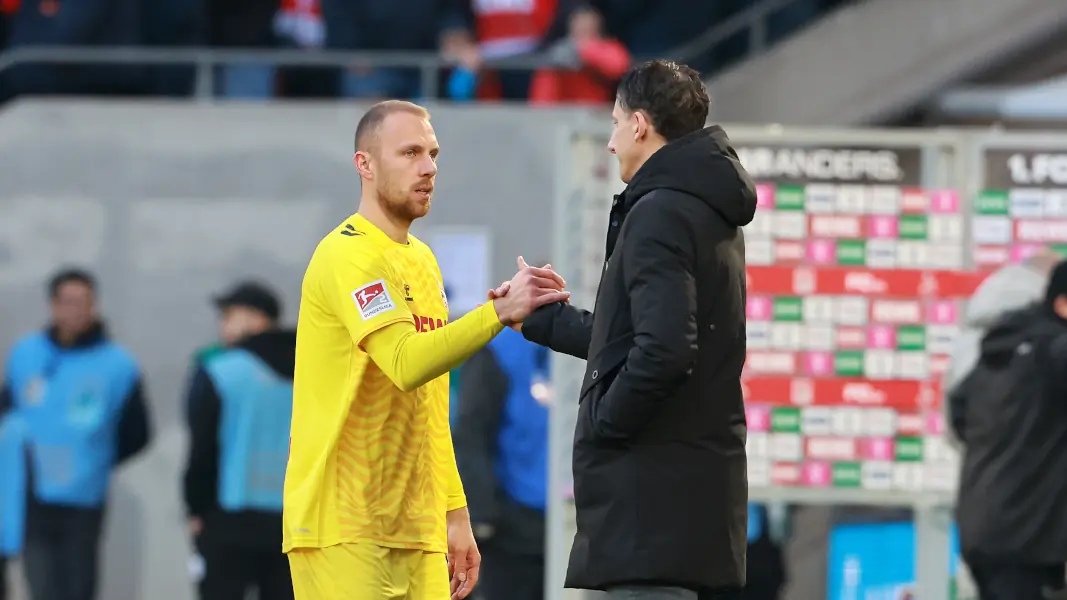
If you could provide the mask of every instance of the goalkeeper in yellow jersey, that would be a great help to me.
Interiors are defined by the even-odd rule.
[[[437,166],[438,144],[426,110],[409,102],[389,101],[376,104],[362,118],[356,130],[355,165],[363,182],[360,209],[320,242],[305,273],[299,311],[290,452],[284,492],[284,550],[288,555],[297,600],[444,600],[468,597],[477,581],[480,558],[474,540],[449,432],[447,372],[490,341],[504,327],[519,322],[536,307],[567,299],[563,280],[549,268],[522,268],[500,296],[450,324],[440,270],[430,249],[408,232],[411,223],[429,212]]]

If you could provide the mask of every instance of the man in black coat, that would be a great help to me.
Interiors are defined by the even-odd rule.
[[[1060,262],[1051,273],[1044,301],[1004,315],[983,338],[977,363],[962,382],[950,392],[952,426],[963,447],[956,513],[961,551],[983,600],[1015,600],[1066,599],[1067,525],[1067,437],[1067,311],[1067,262]]]
[[[626,189],[613,201],[604,268],[593,314],[564,304],[549,305],[531,314],[520,327],[526,339],[587,361],[574,442],[573,465],[577,526],[565,586],[609,591],[609,598],[649,600],[706,600],[736,597],[744,585],[746,564],[747,490],[746,427],[740,379],[746,353],[744,226],[753,219],[756,205],[754,186],[720,126],[705,127],[710,101],[697,71],[666,61],[654,61],[634,67],[620,82],[613,117],[615,125],[608,149],[617,156]]]

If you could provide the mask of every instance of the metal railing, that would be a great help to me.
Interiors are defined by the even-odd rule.
[[[386,52],[307,50],[227,49],[177,47],[117,47],[27,46],[0,52],[0,72],[24,64],[50,64],[171,65],[194,66],[196,70],[195,97],[206,100],[214,95],[214,67],[230,64],[258,64],[287,67],[349,67],[358,66],[417,69],[420,73],[423,96],[438,97],[440,70],[455,66],[454,62],[434,52]],[[663,56],[682,62],[689,62],[739,34],[748,31],[749,56],[761,53],[767,48],[767,22],[770,17],[799,0],[761,0],[709,30],[697,38],[668,52]],[[553,62],[543,55],[534,55],[486,62],[486,67],[498,69],[532,70],[554,66]]]
[[[255,64],[289,67],[348,67],[363,66],[387,68],[407,68],[420,70],[423,95],[436,98],[439,88],[439,74],[441,69],[454,66],[454,62],[432,52],[375,52],[242,49],[221,49],[174,47],[40,47],[18,47],[0,54],[0,71],[22,64],[55,64],[74,65],[97,64],[122,65],[193,65],[196,69],[195,97],[206,100],[214,95],[214,68],[229,64]],[[518,58],[487,61],[486,66],[491,68],[536,69],[551,65],[549,61],[539,55]]]

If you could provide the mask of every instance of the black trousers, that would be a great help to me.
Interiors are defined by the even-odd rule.
[[[1065,576],[1065,564],[1061,564],[1044,566],[1038,565],[1029,566],[1021,565],[990,565],[986,564],[968,565],[974,580],[978,588],[980,600],[1051,600],[1058,595],[1046,596],[1045,591],[1063,591]]]
[[[480,600],[544,600],[545,556],[515,554],[496,547],[490,541],[481,549],[482,563],[480,571],[480,582],[477,588]]]
[[[100,543],[104,517],[103,510],[42,506],[30,507],[27,517],[26,538],[23,556],[24,569],[32,600],[92,600],[96,599]]]
[[[204,562],[204,575],[198,586],[200,600],[243,600],[248,590],[256,588],[259,600],[294,600],[294,592],[287,558],[281,551],[279,546],[270,550],[261,550],[209,539],[202,536],[197,545]]]

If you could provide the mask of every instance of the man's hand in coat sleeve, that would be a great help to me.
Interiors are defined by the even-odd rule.
[[[521,325],[521,332],[527,340],[550,349],[556,352],[569,355],[584,360],[588,358],[588,351],[590,344],[593,320],[593,313],[573,307],[565,303],[555,303],[540,307],[531,313]]]
[[[621,238],[622,247],[614,252],[622,261],[623,281],[629,298],[634,335],[633,345],[620,371],[594,409],[594,420],[597,434],[609,438],[624,438],[632,435],[651,419],[664,401],[676,393],[686,382],[697,358],[697,305],[695,276],[696,250],[691,226],[678,207],[665,198],[646,197],[633,208],[625,221]]]
[[[593,313],[585,310],[573,307],[567,302],[557,302],[540,307],[527,316],[523,322],[515,327],[528,341],[548,348],[556,352],[569,355],[584,360],[588,358],[593,322]],[[488,299],[506,296],[510,288],[510,282],[503,282],[497,289],[489,290]],[[518,259],[519,270],[528,266],[521,255]],[[543,268],[552,269],[551,264],[546,264]]]

